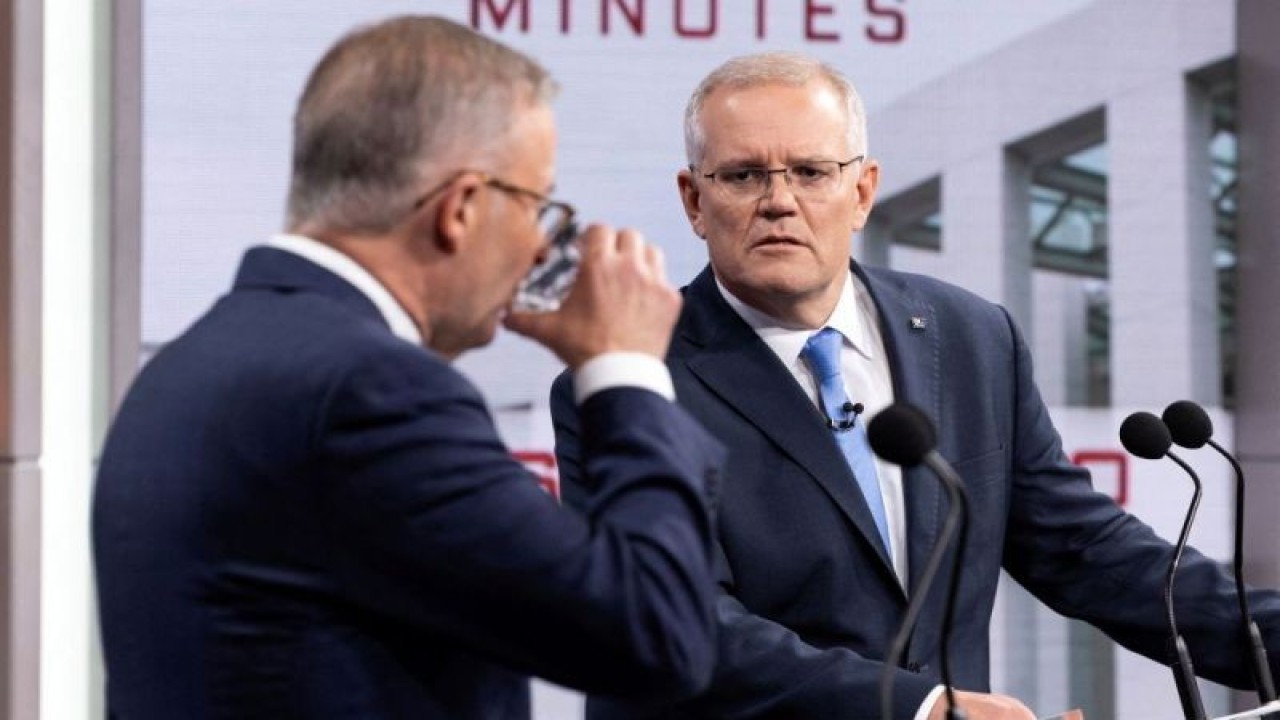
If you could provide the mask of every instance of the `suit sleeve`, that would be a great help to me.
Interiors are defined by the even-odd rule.
[[[848,719],[878,717],[880,681],[884,665],[843,648],[817,648],[786,627],[749,611],[733,595],[734,580],[722,552],[717,552],[716,572],[720,591],[716,603],[717,661],[709,689],[698,697],[675,708],[663,703],[645,703],[608,697],[592,698],[593,716],[616,718],[717,717],[726,718],[782,717]],[[566,502],[575,505],[589,503],[592,480],[582,470],[582,427],[573,408],[571,378],[566,372],[553,385],[551,404],[556,435],[556,449]],[[894,676],[894,718],[911,720],[936,683],[920,675],[900,669]]]
[[[670,697],[690,694],[705,685],[714,657],[711,521],[704,495],[723,452],[680,408],[650,391],[620,388],[597,393],[582,407],[584,473],[594,481],[589,517],[558,507],[500,441],[479,393],[447,364],[426,360],[414,349],[372,354],[335,384],[314,435],[324,462],[318,491],[330,527],[329,559],[337,571],[337,591],[374,616],[411,632],[446,638],[510,668],[585,691]]]
[[[1014,472],[1004,564],[1012,576],[1057,612],[1090,622],[1127,648],[1163,663],[1168,663],[1167,644],[1169,629],[1163,598],[1163,586],[1174,548],[1138,519],[1124,511],[1108,497],[1094,491],[1087,471],[1069,463],[1033,380],[1030,355],[1016,328],[1006,316],[1014,346],[1016,395],[1014,437]],[[1179,631],[1188,644],[1197,675],[1236,687],[1253,687],[1245,646],[1241,640],[1234,582],[1216,562],[1189,547],[1182,557],[1175,583],[1175,605]],[[1280,668],[1280,593],[1255,590],[1250,595],[1251,608],[1266,638],[1274,675]],[[1186,478],[1169,462],[1170,486],[1190,488]]]

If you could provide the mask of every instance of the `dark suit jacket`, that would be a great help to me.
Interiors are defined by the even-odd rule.
[[[680,408],[647,390],[617,389],[597,393],[581,407],[585,465],[595,487],[585,516],[559,507],[502,445],[479,392],[440,357],[393,336],[371,302],[345,281],[300,257],[274,248],[248,251],[233,290],[143,369],[114,421],[102,458],[93,507],[93,532],[110,709],[120,720],[226,718],[517,718],[529,715],[528,674],[592,692],[680,696],[706,685],[713,658],[712,534],[704,485],[723,452]]]
[[[781,362],[721,297],[708,270],[690,285],[668,360],[680,403],[730,448],[719,513],[720,560],[719,661],[710,691],[695,702],[661,710],[597,699],[591,705],[592,717],[803,718],[879,718],[877,686],[884,658],[908,600],[880,547],[872,518],[841,453],[812,404]],[[1096,624],[1122,644],[1149,656],[1163,659],[1166,633],[1161,590],[1172,548],[1091,486],[1087,472],[1069,463],[1034,383],[1027,349],[1005,310],[950,285],[925,277],[854,266],[875,298],[897,398],[923,409],[939,429],[938,451],[955,465],[971,496],[972,516],[952,640],[954,681],[963,689],[988,689],[990,616],[1001,566],[1055,611]],[[1227,577],[1207,558],[1188,550],[1177,583],[1180,630],[1193,650],[1195,666],[1202,676],[1240,686],[1250,683],[1236,635],[1234,594]],[[895,681],[895,716],[909,719],[939,678],[939,628],[946,582],[935,584]],[[904,471],[910,588],[915,588],[946,511],[945,495],[927,469]],[[552,395],[563,478],[571,482],[580,468],[581,437],[567,399],[571,378],[561,377]],[[1280,599],[1260,592],[1252,599],[1276,662],[1280,657]]]

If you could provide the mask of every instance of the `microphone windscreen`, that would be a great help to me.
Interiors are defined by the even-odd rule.
[[[1173,443],[1168,429],[1160,418],[1149,412],[1135,412],[1124,420],[1119,431],[1120,441],[1127,451],[1136,456],[1148,459],[1163,458]]]
[[[908,467],[920,464],[924,458],[936,445],[936,434],[933,424],[920,409],[905,403],[895,403],[877,414],[869,423],[867,429],[869,443],[876,454],[889,462]]]
[[[1181,400],[1170,404],[1164,411],[1162,415],[1163,422],[1167,427],[1173,442],[1182,447],[1194,449],[1204,446],[1213,434],[1212,422],[1206,411],[1197,403],[1187,400]]]

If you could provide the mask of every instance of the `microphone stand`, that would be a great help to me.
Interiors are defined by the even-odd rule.
[[[1185,642],[1178,632],[1174,608],[1173,591],[1176,572],[1184,549],[1187,543],[1191,527],[1201,499],[1202,491],[1201,481],[1189,465],[1170,451],[1164,454],[1184,469],[1194,482],[1195,490],[1176,545],[1165,583],[1164,598],[1171,632],[1169,652],[1171,657],[1171,665],[1185,720],[1205,720],[1206,716],[1188,649]]]
[[[930,588],[939,571],[946,554],[958,530],[962,534],[955,563],[957,570],[964,551],[964,541],[967,534],[967,524],[964,520],[967,509],[967,496],[960,481],[936,452],[931,450],[923,460],[937,475],[945,488],[950,502],[937,540],[928,557],[920,578],[920,584],[916,587],[885,660],[880,686],[882,720],[893,720],[893,701],[892,692],[893,678],[924,605]],[[958,573],[953,570],[944,618],[944,631],[941,639],[942,669],[948,705],[947,720],[964,720],[965,714],[956,704],[950,675],[948,631],[951,624]]]
[[[967,493],[961,480],[954,470],[935,450],[926,455],[924,461],[944,481],[953,506],[959,508],[962,519],[960,526],[946,601],[940,645],[942,674],[948,705],[946,720],[966,720],[966,714],[956,703],[950,663],[950,638],[964,554],[966,550],[969,521],[969,503]]]
[[[1228,460],[1236,473],[1236,516],[1233,563],[1238,602],[1240,608],[1244,635],[1251,648],[1253,661],[1251,667],[1254,681],[1260,702],[1265,705],[1277,699],[1274,683],[1271,673],[1266,649],[1261,637],[1260,630],[1250,614],[1243,578],[1243,521],[1245,509],[1245,488],[1243,470],[1235,458],[1211,438],[1206,443]]]

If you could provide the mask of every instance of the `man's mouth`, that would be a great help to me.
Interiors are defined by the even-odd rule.
[[[757,240],[753,245],[757,247],[762,247],[784,245],[790,245],[799,246],[804,245],[797,239],[789,235],[771,234]]]

